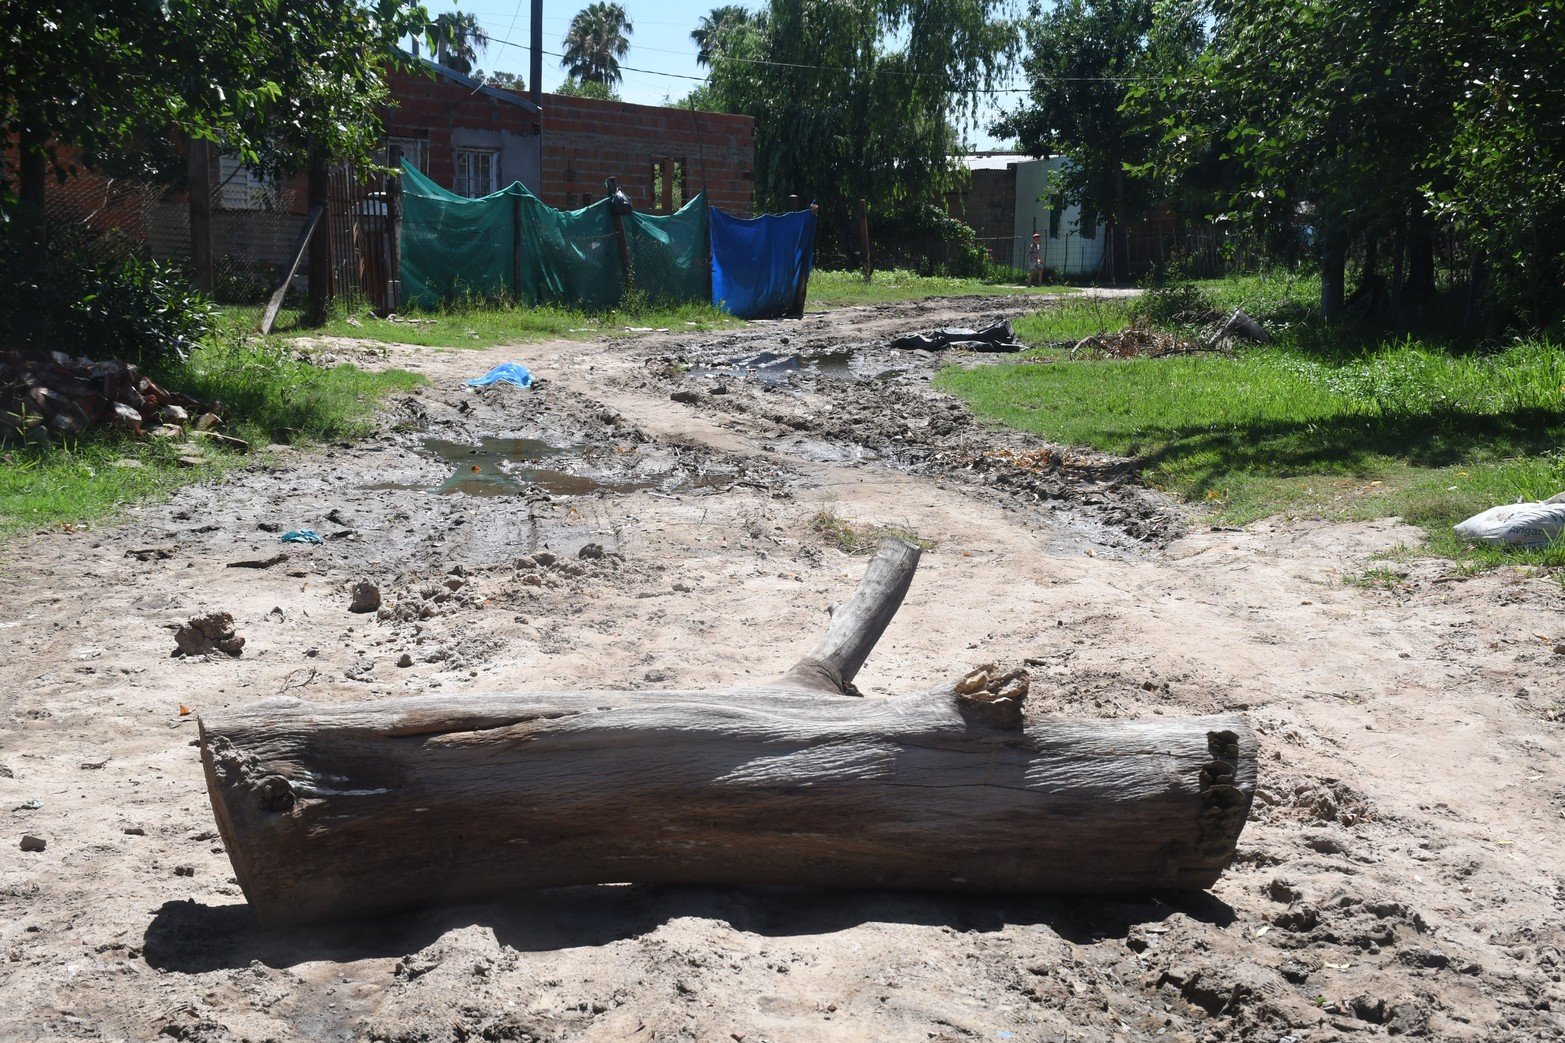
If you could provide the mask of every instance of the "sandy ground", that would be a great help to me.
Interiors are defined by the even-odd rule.
[[[960,300],[849,309],[730,333],[458,351],[391,348],[386,361],[424,371],[432,385],[389,406],[378,438],[306,453],[283,449],[216,485],[194,487],[112,525],[25,539],[0,550],[0,635],[6,664],[0,733],[0,1040],[360,1040],[1338,1040],[1400,1035],[1443,1040],[1539,1040],[1565,1037],[1565,785],[1561,772],[1562,588],[1557,580],[1502,570],[1467,579],[1441,560],[1401,562],[1390,590],[1350,582],[1417,533],[1393,521],[1346,525],[1270,522],[1220,529],[1135,484],[1122,464],[985,428],[927,385],[932,363],[875,348],[889,334],[1005,314],[1003,300]],[[663,688],[716,685],[786,667],[858,580],[866,559],[844,553],[813,524],[824,511],[849,524],[904,527],[933,542],[906,603],[858,680],[869,697],[923,688],[984,660],[1032,663],[1031,714],[1140,717],[1236,711],[1261,735],[1260,789],[1236,862],[1211,893],[1075,900],[633,886],[583,887],[329,927],[264,932],[253,924],[214,827],[195,744],[195,714],[287,693],[314,701],[525,688]],[[246,643],[241,657],[174,658],[171,625],[215,609],[231,612]],[[460,382],[514,357],[542,378],[536,390],[468,391]],[[348,612],[352,583],[377,583],[385,618]],[[315,528],[322,546],[278,543],[280,531]],[[805,356],[753,372],[758,351]],[[380,354],[337,342],[319,349],[340,356]]]

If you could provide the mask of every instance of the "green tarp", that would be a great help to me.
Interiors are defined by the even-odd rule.
[[[546,205],[518,182],[488,196],[470,200],[444,189],[404,161],[403,168],[401,255],[402,299],[410,305],[429,306],[467,296],[486,298],[508,296],[527,305],[550,304],[586,310],[606,310],[622,303],[625,291],[624,272],[607,199],[568,213]],[[664,216],[633,214],[624,220],[636,292],[659,304],[708,301],[707,212],[704,195],[698,195],[676,213]]]

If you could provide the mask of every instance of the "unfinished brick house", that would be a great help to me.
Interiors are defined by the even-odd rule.
[[[749,215],[754,201],[754,120],[749,117],[545,94],[540,108],[522,93],[482,83],[424,60],[424,73],[393,71],[387,78],[394,105],[385,116],[388,144],[401,145],[405,157],[441,185],[463,195],[480,196],[519,180],[549,205],[572,210],[603,197],[605,178],[613,177],[641,211],[660,213],[679,208],[705,186],[711,203],[731,213]],[[263,181],[232,157],[214,157],[210,165],[213,182],[213,251],[220,273],[248,272],[261,281],[288,263],[308,202],[303,176],[279,184]],[[83,172],[50,190],[50,219],[111,226],[146,245],[149,253],[162,261],[189,257],[189,212],[185,193]]]
[[[563,209],[576,209],[603,197],[605,179],[613,177],[641,211],[662,212],[677,209],[705,187],[711,204],[733,213],[749,214],[754,200],[754,120],[748,117],[549,94],[542,95],[541,113],[521,92],[481,84],[457,72],[426,63],[433,77],[393,72],[389,84],[396,107],[387,117],[388,138],[403,148],[405,156],[439,184],[463,195],[480,196],[519,180],[548,204]]]

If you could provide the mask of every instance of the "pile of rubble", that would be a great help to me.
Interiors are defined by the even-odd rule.
[[[115,429],[134,435],[181,438],[189,427],[206,433],[220,424],[221,403],[207,403],[161,388],[131,364],[118,360],[96,360],[55,351],[29,350],[4,350],[0,352],[0,442],[21,438],[47,447],[54,439],[75,437],[99,428]]]

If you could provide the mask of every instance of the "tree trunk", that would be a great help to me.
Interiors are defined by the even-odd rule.
[[[47,236],[46,202],[47,158],[44,149],[50,135],[41,115],[35,112],[24,118],[18,141],[18,196],[20,204],[20,216],[29,239],[41,251],[46,244]]]
[[[309,241],[308,260],[308,301],[305,321],[308,326],[325,325],[332,295],[329,190],[329,174],[326,156],[318,145],[312,145],[309,155],[307,184],[308,204],[312,211],[319,206],[321,212],[320,225]]]
[[[1242,720],[1230,716],[1142,721],[1023,719],[1024,676],[993,670],[922,695],[867,700],[843,693],[897,608],[912,578],[919,552],[908,544],[886,541],[853,599],[835,614],[824,639],[778,681],[711,692],[556,692],[428,697],[315,708],[290,699],[201,717],[201,744],[211,801],[238,880],[264,924],[295,923],[501,895],[523,888],[617,882],[837,886],[1080,894],[1210,886],[1230,862],[1254,792],[1256,739]]]
[[[1408,255],[1408,277],[1403,293],[1404,298],[1410,302],[1421,303],[1432,298],[1436,291],[1434,263],[1435,249],[1433,222],[1427,213],[1419,212],[1411,219]]]
[[[211,223],[212,191],[210,172],[210,155],[208,143],[192,138],[187,140],[187,183],[193,287],[210,296],[214,288]]]
[[[1115,180],[1115,211],[1109,230],[1112,255],[1112,279],[1117,284],[1129,283],[1130,273],[1128,235],[1123,216],[1126,208],[1126,195],[1122,165],[1116,161]]]
[[[1323,250],[1321,264],[1321,291],[1320,302],[1322,318],[1328,322],[1336,321],[1341,317],[1344,299],[1346,256],[1345,243],[1333,233],[1328,237],[1323,237]]]

